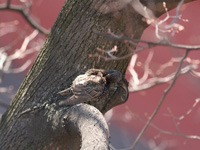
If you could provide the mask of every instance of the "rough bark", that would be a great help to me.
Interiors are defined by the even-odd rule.
[[[120,92],[120,88],[111,93],[111,99],[107,103],[97,109],[91,105],[81,104],[70,107],[59,107],[56,103],[62,99],[57,93],[62,90],[69,87],[76,76],[91,68],[114,69],[119,71],[124,75],[130,58],[116,61],[107,61],[96,58],[88,58],[89,54],[95,54],[96,48],[103,45],[107,50],[117,45],[120,51],[117,55],[121,56],[127,53],[126,47],[122,43],[115,41],[109,41],[103,37],[99,36],[93,32],[94,29],[100,31],[106,31],[109,27],[117,34],[131,35],[139,39],[147,25],[142,20],[143,17],[133,11],[128,16],[132,18],[127,18],[127,11],[122,12],[121,18],[115,18],[112,13],[108,14],[101,14],[98,9],[94,9],[94,1],[90,0],[67,0],[60,13],[46,41],[33,66],[27,75],[6,113],[3,116],[0,125],[0,149],[10,150],[11,149],[68,149],[73,150],[80,149],[109,149],[108,144],[108,139],[109,135],[107,126],[100,111],[104,113],[112,107],[121,103],[119,97],[115,94]],[[159,9],[160,0],[155,2],[154,12],[158,16],[164,13],[164,10]],[[172,5],[168,6],[170,9],[175,7],[178,1],[168,0]],[[127,30],[128,19],[132,19],[131,30]],[[23,114],[23,110],[28,112]]]

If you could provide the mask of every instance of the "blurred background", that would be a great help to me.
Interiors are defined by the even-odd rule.
[[[173,88],[167,96],[163,105],[137,146],[137,150],[199,150],[200,144],[200,104],[198,103],[200,99],[200,68],[200,51],[192,51],[184,63],[184,67],[191,66],[195,66],[195,69],[179,77]],[[2,115],[6,110],[8,106],[35,59],[47,36],[34,29],[20,13],[13,11],[0,9],[0,114]],[[169,85],[170,83],[161,84],[145,90],[134,91],[130,92],[129,99],[125,104],[118,106],[107,113],[105,116],[110,127],[112,145],[116,148],[125,148],[130,147],[150,116],[157,106],[165,90]],[[169,47],[157,46],[157,47],[143,51],[133,57],[127,70],[126,77],[130,82],[130,89],[134,89],[133,76],[133,71],[135,71],[139,80],[144,80],[143,84],[147,83],[151,78],[160,77],[166,78],[175,72],[182,56],[185,51]],[[54,23],[65,1],[61,0],[55,2],[55,0],[12,0],[11,5],[23,6],[24,10],[34,22],[40,26],[42,31],[50,30]],[[170,41],[177,44],[192,45],[200,45],[200,19],[199,15],[200,11],[200,1],[196,1],[183,5],[180,10],[183,20],[177,21],[185,28],[181,32],[168,36]],[[149,26],[143,34],[142,39],[149,41],[159,41],[155,35],[155,27]],[[6,4],[7,0],[0,0],[0,5]],[[176,14],[175,10],[168,12],[172,16]],[[166,14],[158,18],[161,20],[165,18]],[[145,76],[148,69],[148,76]],[[168,22],[173,21],[169,19]]]

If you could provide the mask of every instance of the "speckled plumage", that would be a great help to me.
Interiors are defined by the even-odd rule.
[[[67,99],[59,102],[59,105],[74,105],[79,103],[91,101],[95,101],[99,99],[101,97],[105,95],[108,90],[110,86],[110,84],[119,82],[121,79],[121,73],[118,71],[114,70],[110,70],[106,71],[102,69],[89,69],[85,74],[77,76],[75,80],[73,82],[70,88],[69,88],[58,93],[59,94],[61,95],[65,95],[69,93],[72,93],[73,95]]]

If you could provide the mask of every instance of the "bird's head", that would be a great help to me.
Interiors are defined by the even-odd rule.
[[[91,76],[92,75],[98,76],[100,77],[104,77],[108,83],[115,83],[119,82],[122,78],[122,76],[120,72],[116,70],[111,70],[95,69],[91,69],[87,71],[86,74],[87,75]]]
[[[120,72],[116,70],[112,70],[96,69],[91,69],[87,71],[86,74],[86,75],[90,76],[93,75],[97,76],[104,77],[108,83],[115,83],[119,82],[122,78],[122,76]]]
[[[104,83],[106,82],[106,84],[100,84],[106,87],[106,92],[101,95],[103,96],[98,98],[99,100],[94,101],[90,101],[89,104],[94,106],[99,109],[102,113],[104,113],[110,109],[115,106],[123,103],[127,101],[128,97],[128,82],[124,78],[120,72],[116,70],[112,70],[96,69],[89,69],[85,74],[85,75],[90,77],[93,78],[92,81],[99,78],[102,79],[97,81],[106,81]],[[99,88],[99,83],[98,86]]]
[[[122,78],[122,76],[120,72],[116,70],[109,70],[105,72],[105,77],[107,82],[111,83],[115,83],[119,82]]]

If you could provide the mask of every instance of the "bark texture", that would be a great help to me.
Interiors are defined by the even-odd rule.
[[[67,0],[62,9],[46,41],[33,66],[27,75],[6,113],[3,116],[0,125],[0,149],[4,150],[17,149],[23,150],[24,149],[63,149],[67,150],[86,149],[109,149],[108,144],[108,139],[109,135],[107,125],[100,112],[104,113],[116,105],[122,103],[119,97],[122,91],[119,86],[111,92],[108,98],[108,103],[104,103],[103,106],[96,108],[90,105],[85,104],[81,104],[69,107],[58,107],[57,103],[62,99],[57,93],[62,90],[68,88],[76,77],[91,68],[98,68],[112,70],[114,69],[119,71],[124,75],[130,58],[116,61],[107,61],[96,58],[89,58],[89,55],[95,53],[97,47],[104,46],[104,49],[110,49],[117,44],[119,51],[118,56],[122,56],[128,52],[125,46],[118,41],[109,41],[103,37],[99,36],[92,31],[95,30],[106,32],[109,27],[117,34],[131,35],[133,37],[139,39],[147,25],[142,20],[142,16],[133,11],[130,12],[122,10],[119,18],[114,17],[112,13],[104,14],[100,13],[94,6],[98,6],[109,1],[104,0],[100,1],[86,0]],[[163,14],[164,10],[160,9],[160,0],[150,5],[157,16]],[[170,5],[168,8],[171,9],[175,7],[178,1],[168,0]],[[144,5],[148,1],[143,1]],[[132,23],[129,25],[130,19]],[[21,113],[25,111],[26,113]]]

